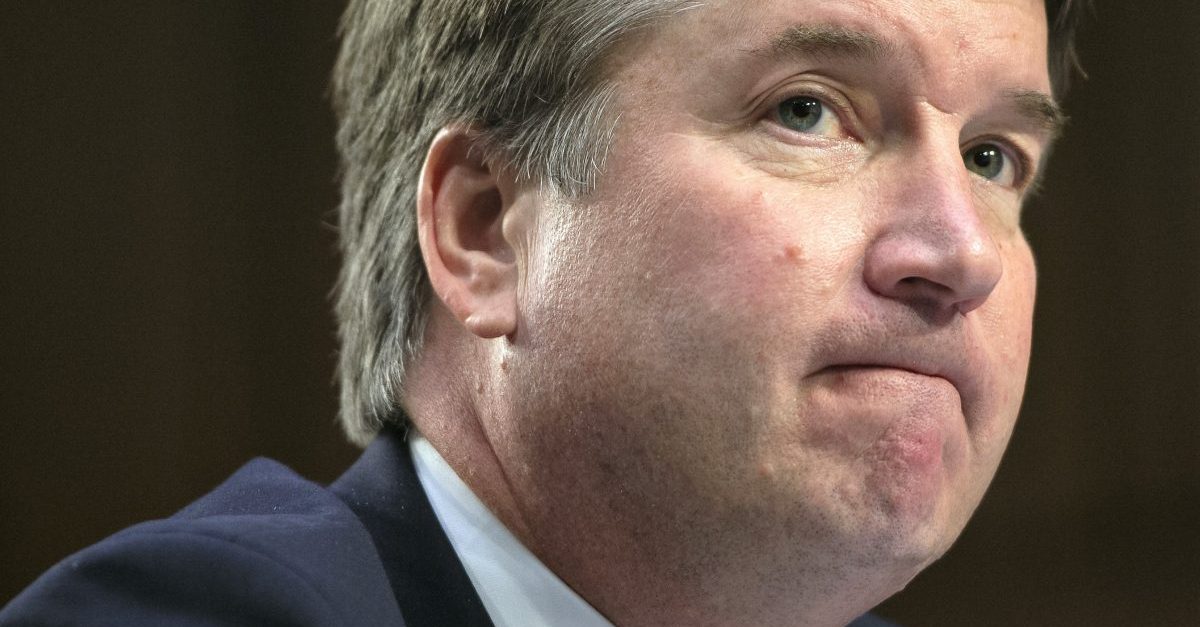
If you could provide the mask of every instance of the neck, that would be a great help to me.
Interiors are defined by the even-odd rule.
[[[404,407],[413,424],[495,516],[527,547],[531,546],[529,529],[492,441],[493,437],[480,420],[493,390],[482,374],[463,366],[486,361],[482,347],[474,345],[448,314],[435,308],[426,330],[425,349],[406,374],[404,393]]]

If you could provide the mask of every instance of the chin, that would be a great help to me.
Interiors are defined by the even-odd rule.
[[[930,520],[919,523],[909,520],[899,520],[892,518],[890,526],[874,524],[864,534],[850,543],[857,551],[857,559],[849,574],[855,579],[861,580],[867,588],[875,590],[878,596],[871,603],[876,604],[905,588],[917,575],[943,555],[949,548],[957,534]]]
[[[915,574],[944,555],[958,535],[958,529],[948,529],[946,524],[935,519],[917,522],[913,521],[898,521],[895,528],[896,532],[886,539],[884,544],[890,552],[892,560],[899,565],[906,565]]]
[[[889,438],[873,447],[876,455],[871,458],[862,486],[863,544],[874,548],[876,558],[893,563],[910,578],[944,554],[958,537],[964,527],[975,502],[971,497],[972,483],[962,473],[968,469],[954,453],[959,447],[952,445],[945,447],[943,437],[920,437]]]
[[[887,580],[898,590],[925,568],[945,554],[961,532],[964,525],[951,503],[954,495],[947,493],[944,484],[937,482],[940,489],[869,491],[870,497],[863,505],[866,511],[858,511],[859,524],[851,526],[849,544],[858,548],[862,567],[888,574]]]

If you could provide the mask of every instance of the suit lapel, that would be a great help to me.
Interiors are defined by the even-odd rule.
[[[330,487],[354,512],[370,533],[377,549],[406,623],[410,627],[422,627],[443,625],[488,626],[492,624],[476,592],[439,523],[416,476],[408,446],[402,435],[390,428],[385,428],[352,467]]]

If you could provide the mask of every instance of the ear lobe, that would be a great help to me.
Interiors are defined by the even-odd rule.
[[[495,338],[515,332],[517,271],[514,251],[502,232],[502,222],[512,200],[504,194],[512,189],[499,172],[484,160],[472,134],[467,129],[442,129],[432,142],[420,178],[417,202],[417,223],[419,244],[433,289],[449,310],[471,333],[483,338]]]

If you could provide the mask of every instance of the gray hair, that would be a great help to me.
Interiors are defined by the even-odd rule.
[[[613,91],[602,73],[603,61],[620,41],[685,3],[679,0],[353,0],[342,18],[342,50],[334,72],[333,97],[340,124],[337,140],[343,163],[339,229],[343,260],[336,300],[340,342],[341,422],[350,440],[363,445],[387,422],[401,426],[406,420],[399,406],[405,368],[420,349],[431,290],[416,240],[415,198],[417,181],[429,143],[440,128],[450,124],[467,124],[478,130],[486,159],[501,161],[524,179],[540,181],[570,197],[589,190],[611,139],[614,121],[608,109]]]
[[[340,420],[350,440],[364,446],[386,422],[402,427],[407,420],[399,404],[406,367],[420,350],[431,290],[416,238],[415,189],[428,145],[440,128],[459,123],[477,129],[484,157],[569,197],[585,194],[593,185],[614,132],[615,118],[610,106],[614,87],[604,73],[604,62],[619,43],[667,14],[699,4],[683,0],[351,0],[341,22],[342,48],[334,71],[333,98],[340,125],[336,141],[342,158],[342,198],[338,219],[343,259],[335,306],[339,326],[341,399]],[[1071,42],[1081,1],[1046,0],[1057,93],[1076,60]]]

